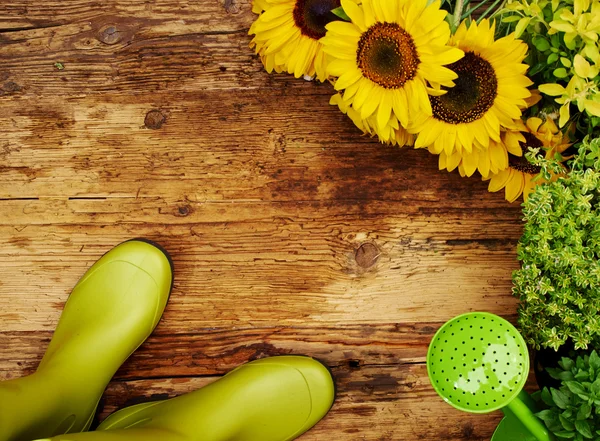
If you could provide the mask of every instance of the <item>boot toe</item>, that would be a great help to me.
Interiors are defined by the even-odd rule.
[[[294,367],[302,374],[307,384],[311,398],[311,413],[305,425],[306,428],[312,427],[326,415],[333,405],[335,397],[335,384],[331,373],[325,365],[314,359],[307,357],[295,357]]]

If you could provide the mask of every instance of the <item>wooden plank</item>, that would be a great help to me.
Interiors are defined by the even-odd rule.
[[[485,246],[485,240],[513,242],[521,235],[520,207],[513,205],[500,205],[501,201],[490,202],[490,206],[472,206],[467,209],[458,205],[469,202],[458,193],[453,201],[382,200],[378,199],[353,199],[270,201],[249,201],[245,200],[225,201],[196,201],[179,197],[109,197],[105,198],[85,197],[67,197],[8,199],[0,200],[0,226],[15,227],[11,230],[6,228],[6,233],[19,237],[24,228],[32,226],[65,225],[73,224],[89,226],[116,224],[166,224],[181,227],[199,224],[262,223],[273,222],[277,224],[292,220],[303,225],[307,222],[352,228],[348,223],[356,221],[362,222],[360,228],[367,228],[370,222],[375,228],[380,221],[387,220],[389,225],[397,225],[401,238],[405,236],[434,239],[478,240]],[[451,245],[461,245],[461,242],[451,242]]]
[[[111,2],[98,3],[90,7],[83,2],[73,5],[58,5],[65,2],[44,2],[52,5],[35,7],[26,2],[11,2],[0,6],[0,57],[2,64],[0,83],[2,94],[37,94],[52,91],[63,96],[67,93],[75,95],[120,90],[124,93],[134,93],[164,90],[181,90],[189,92],[205,89],[257,89],[272,81],[248,46],[250,39],[246,32],[254,18],[248,1],[228,0],[201,2],[169,0],[162,2],[136,0],[127,5]],[[282,75],[280,80],[292,87],[302,87],[302,83]],[[60,70],[54,66],[58,61],[63,65]]]
[[[325,419],[299,439],[305,441],[330,439],[386,441],[409,440],[437,440],[460,441],[489,439],[501,417],[500,412],[484,415],[472,415],[454,409],[442,401],[429,384],[425,366],[421,364],[403,364],[391,366],[369,366],[358,369],[347,368],[333,368],[338,390],[336,403]],[[111,383],[106,393],[100,417],[102,419],[113,411],[126,405],[175,396],[195,390],[215,380],[216,378],[184,378],[162,380],[141,380]]]
[[[487,310],[501,314],[514,310],[515,300],[510,294],[512,270],[517,268],[514,258],[514,242],[504,238],[479,240],[459,231],[465,227],[460,220],[446,225],[447,230],[428,222],[427,217],[417,218],[415,222],[373,217],[365,220],[358,216],[339,220],[279,218],[258,222],[226,222],[174,225],[133,223],[24,226],[19,234],[13,226],[0,227],[0,237],[5,238],[0,257],[0,321],[4,331],[53,330],[69,291],[89,266],[117,242],[140,235],[159,240],[171,251],[176,267],[175,288],[162,324],[167,332],[191,332],[214,325],[216,321],[222,326],[289,325],[314,321],[330,323],[383,323],[443,321],[466,310]],[[360,263],[357,251],[365,242],[375,247],[379,256],[376,261]]]
[[[92,2],[84,0],[33,2],[29,0],[4,0],[0,6],[0,33],[9,31],[55,27],[75,22],[98,21],[103,17],[109,23],[114,17],[135,18],[146,23],[155,23],[161,21],[170,21],[189,26],[203,24],[203,29],[215,32],[226,26],[232,28],[235,24],[246,30],[254,17],[250,12],[250,0],[237,0],[229,1],[157,0],[150,2],[143,0],[132,0],[125,2],[106,1],[102,2]],[[113,37],[104,44],[116,44]],[[194,32],[200,32],[196,27]]]
[[[195,333],[166,333],[164,329],[157,329],[144,345],[137,350],[116,374],[115,379],[119,381],[135,379],[223,375],[240,364],[250,360],[267,356],[295,354],[300,355],[310,355],[326,362],[329,366],[358,368],[364,366],[424,362],[429,341],[441,323],[407,323],[382,324],[375,326],[361,325],[319,325],[315,323],[308,323],[302,326],[262,328],[223,327],[201,330]],[[0,332],[0,347],[2,351],[0,362],[0,378],[6,379],[19,377],[34,372],[52,336],[52,332],[23,332]]]
[[[261,93],[229,93],[211,92],[185,95],[148,94],[132,99],[115,93],[102,96],[87,96],[65,100],[53,97],[19,98],[0,97],[0,127],[4,127],[5,135],[0,143],[0,156],[4,161],[0,168],[0,199],[43,197],[168,197],[194,201],[229,200],[280,201],[329,200],[333,201],[360,200],[365,205],[374,200],[403,201],[416,205],[435,204],[447,207],[479,208],[484,207],[515,211],[505,202],[501,194],[487,194],[486,183],[437,170],[437,159],[425,151],[381,145],[374,140],[360,136],[359,132],[345,116],[328,104],[328,95],[271,94],[269,100]],[[147,114],[158,107],[166,120],[158,130],[151,130],[144,123]]]

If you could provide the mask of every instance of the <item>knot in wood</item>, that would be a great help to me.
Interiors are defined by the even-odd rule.
[[[119,31],[115,25],[109,25],[103,28],[102,28],[100,32],[98,37],[99,41],[108,45],[112,45],[117,43],[121,41],[122,37],[122,33]]]
[[[19,92],[21,89],[21,87],[16,83],[12,81],[9,81],[5,83],[3,87],[3,91],[7,93]]]
[[[226,12],[230,14],[236,14],[240,13],[241,9],[239,4],[237,0],[224,0],[224,4],[223,5]]]
[[[373,266],[377,261],[381,253],[380,252],[377,246],[371,243],[364,243],[356,250],[355,255],[355,259],[358,265],[363,268],[369,268]]]
[[[146,115],[144,123],[147,128],[155,130],[160,129],[165,122],[166,118],[164,114],[159,110],[150,110]]]

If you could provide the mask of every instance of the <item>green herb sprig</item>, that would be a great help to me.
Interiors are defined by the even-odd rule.
[[[547,368],[548,373],[555,379],[562,381],[559,389],[553,389],[544,388],[541,394],[541,399],[548,408],[536,414],[545,424],[552,433],[559,439],[571,439],[577,441],[600,438],[600,358],[594,350],[589,356],[577,357],[577,359],[563,358],[559,363],[560,368],[553,369]]]
[[[569,163],[571,170],[567,172],[559,162],[538,158],[533,151],[527,155],[530,161],[541,168],[541,178],[550,182],[536,187],[524,205],[524,219],[526,223],[517,251],[522,268],[513,273],[513,294],[520,299],[518,324],[527,342],[535,348],[550,347],[556,350],[570,338],[576,349],[586,349],[590,344],[600,349],[600,139],[590,140],[586,138],[579,148],[579,154]]]

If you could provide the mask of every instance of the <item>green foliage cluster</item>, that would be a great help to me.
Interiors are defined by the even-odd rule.
[[[571,439],[577,441],[600,438],[600,358],[594,350],[589,356],[578,357],[575,361],[569,358],[563,358],[559,363],[560,368],[546,370],[554,379],[562,381],[559,389],[553,389],[544,388],[541,394],[541,399],[549,407],[536,414],[545,424],[550,431],[559,439]]]
[[[527,155],[530,161],[542,168],[541,177],[550,182],[536,187],[524,205],[524,219],[526,223],[517,250],[521,268],[513,273],[513,294],[520,299],[518,324],[527,342],[535,348],[550,347],[556,350],[570,338],[577,349],[585,349],[591,344],[598,347],[600,342],[600,139],[586,138],[579,148],[579,153],[569,164],[571,168],[567,173],[559,162],[538,157],[534,149]]]
[[[545,101],[551,112],[555,109],[559,110],[559,126],[564,128],[570,120],[575,122],[580,133],[579,140],[586,135],[597,135],[600,131],[600,49],[599,45],[600,19],[600,0],[508,0],[499,12],[507,32],[514,31],[516,36],[529,43],[530,49],[525,62],[531,67],[528,74],[542,93],[555,99]],[[535,114],[544,109],[536,108],[531,110]]]

